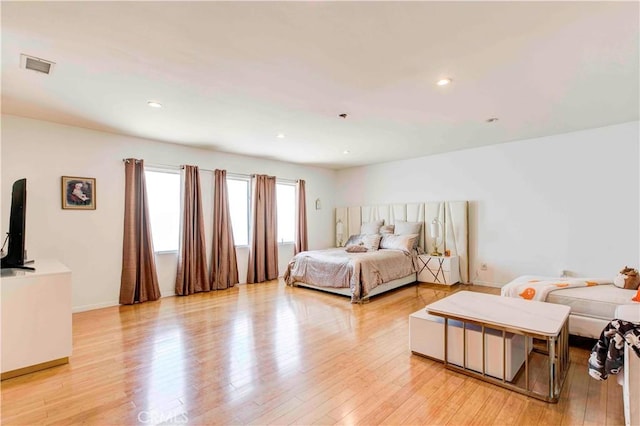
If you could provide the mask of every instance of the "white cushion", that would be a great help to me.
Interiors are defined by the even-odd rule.
[[[627,290],[619,288],[613,285],[596,285],[598,286],[584,287],[568,288],[551,292],[547,297],[547,302],[566,305],[571,307],[571,313],[575,315],[581,315],[610,320],[615,317],[615,310],[620,305],[629,304],[633,304],[632,297],[636,294],[636,290]]]
[[[384,224],[384,220],[380,220],[378,221],[374,221],[366,223],[361,224],[361,234],[379,234],[380,229],[383,225]]]
[[[389,249],[402,250],[409,253],[413,249],[418,238],[418,234],[404,235],[384,234],[380,242],[380,249]]]
[[[415,222],[399,221],[395,221],[395,229],[394,233],[398,235],[417,234],[421,232],[423,222]]]
[[[379,234],[376,234],[372,235],[362,235],[361,238],[361,245],[367,248],[368,251],[377,251],[379,248],[380,243],[381,239],[381,235]]]

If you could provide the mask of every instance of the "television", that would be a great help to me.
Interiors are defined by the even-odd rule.
[[[25,259],[25,236],[26,214],[26,200],[27,196],[26,185],[26,179],[21,179],[14,182],[12,189],[11,207],[10,211],[8,239],[8,250],[6,256],[1,258],[0,263],[1,269],[14,268],[34,270],[35,268],[24,265],[30,262]]]

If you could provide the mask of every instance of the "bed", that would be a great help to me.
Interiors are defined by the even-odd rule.
[[[301,252],[289,262],[284,275],[285,282],[289,285],[305,287],[322,290],[351,297],[352,303],[365,302],[370,297],[395,288],[416,282],[417,260],[417,253],[414,249],[411,254],[403,250],[385,249],[360,253],[349,253],[343,247],[323,250]]]
[[[437,244],[442,251],[446,250],[459,257],[461,282],[468,282],[467,201],[439,201],[425,203],[389,204],[346,207],[337,207],[335,213],[336,248],[302,252],[295,256],[288,264],[284,277],[287,285],[316,289],[351,297],[352,303],[367,301],[370,297],[417,281],[418,260],[416,256]],[[381,235],[380,249],[376,246],[365,253],[348,253],[345,247],[352,237],[372,234]],[[430,233],[430,224],[434,219],[440,224],[443,237],[436,241]],[[405,237],[415,236],[414,245],[406,245]]]
[[[502,287],[501,292],[502,296],[527,298],[571,306],[571,311],[569,324],[570,334],[597,339],[604,328],[615,316],[616,308],[621,305],[640,305],[632,300],[637,291],[616,287],[610,279],[578,278],[566,278],[528,275],[517,278]],[[527,294],[528,287],[536,289],[538,294]],[[541,288],[555,286],[555,289]],[[528,282],[534,285],[529,287]]]

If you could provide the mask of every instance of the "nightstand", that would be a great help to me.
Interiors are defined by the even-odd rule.
[[[446,285],[452,285],[458,283],[460,280],[459,269],[459,260],[457,256],[433,256],[426,254],[418,256],[419,269],[418,272],[418,281]]]

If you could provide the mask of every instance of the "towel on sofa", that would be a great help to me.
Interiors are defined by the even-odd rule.
[[[502,287],[501,296],[517,297],[529,300],[545,301],[548,294],[553,291],[567,288],[580,287],[586,287],[604,284],[610,284],[612,280],[598,279],[559,278],[539,279],[533,279],[529,276],[522,276]]]
[[[600,337],[593,348],[588,363],[588,370],[591,377],[598,380],[606,380],[609,374],[618,374],[624,364],[624,348],[625,342],[629,344],[638,357],[640,357],[640,324],[617,319],[613,319],[605,328],[602,332]]]

